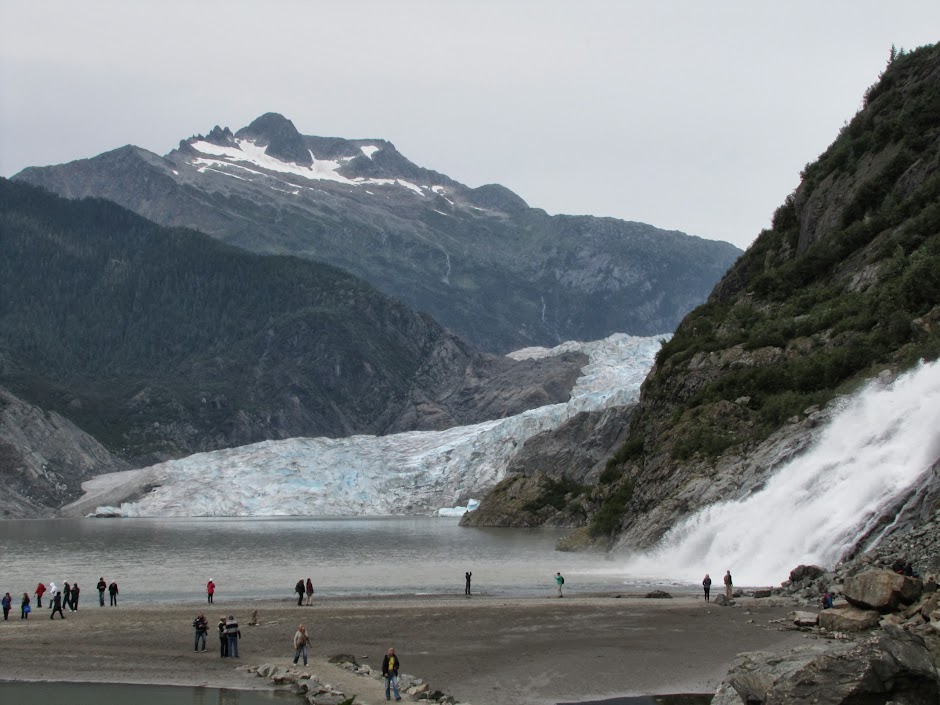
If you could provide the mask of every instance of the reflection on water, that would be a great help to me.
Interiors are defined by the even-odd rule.
[[[210,577],[218,586],[216,600],[289,597],[298,578],[312,577],[318,595],[463,593],[465,571],[472,571],[474,593],[531,595],[553,594],[555,572],[563,572],[568,593],[624,589],[624,576],[605,555],[557,552],[553,547],[563,531],[548,529],[459,528],[457,518],[392,517],[384,518],[325,519],[288,518],[270,519],[218,518],[180,519],[93,519],[0,521],[0,541],[5,553],[2,591],[33,593],[37,582],[80,582],[83,605],[97,605],[95,586],[101,576],[119,583],[121,602],[204,600],[205,585]]]
[[[19,705],[123,705],[127,703],[138,705],[294,705],[299,701],[297,695],[287,692],[257,691],[189,687],[83,683],[24,683],[0,682],[0,702]]]

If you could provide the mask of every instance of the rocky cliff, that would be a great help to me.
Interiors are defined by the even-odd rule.
[[[774,214],[773,222],[719,282],[706,303],[685,316],[671,340],[664,345],[644,385],[624,442],[612,449],[597,482],[586,488],[576,481],[577,472],[558,471],[537,457],[480,506],[488,523],[516,523],[522,505],[536,506],[537,483],[532,478],[543,468],[555,478],[557,512],[544,511],[545,522],[585,526],[567,544],[637,549],[651,546],[683,517],[714,502],[740,499],[760,489],[781,465],[810,447],[832,411],[832,401],[859,388],[867,380],[882,374],[887,381],[922,359],[934,360],[940,353],[940,47],[932,46],[895,57],[877,83],[866,92],[863,107],[820,158],[804,168],[801,184]],[[907,495],[904,517],[892,530],[916,525],[918,513],[929,516],[938,499],[934,480]],[[522,497],[508,506],[508,489]],[[542,523],[527,513],[528,525]]]
[[[895,57],[878,81],[865,93],[863,107],[821,157],[803,170],[801,183],[774,215],[772,228],[763,232],[715,288],[707,303],[688,314],[661,352],[644,386],[627,440],[611,458],[594,495],[590,533],[620,547],[647,547],[680,517],[718,499],[739,497],[759,487],[778,462],[807,446],[820,419],[818,409],[872,377],[908,368],[920,359],[935,360],[940,354],[940,46],[929,46]]]
[[[638,223],[584,216],[548,216],[500,185],[469,188],[442,174],[414,165],[384,139],[349,140],[301,135],[287,118],[268,113],[235,133],[221,127],[181,142],[179,148],[162,157],[131,145],[67,165],[26,169],[14,178],[72,198],[91,196],[107,198],[162,225],[191,227],[230,244],[258,253],[291,254],[339,266],[419,311],[425,311],[479,350],[502,353],[532,345],[551,346],[567,340],[598,340],[614,333],[654,335],[673,330],[682,316],[705,299],[713,285],[740,253],[736,247]]]
[[[65,418],[54,412],[47,412],[20,399],[0,387],[0,483],[4,489],[0,496],[0,518],[13,518],[49,516],[61,505],[81,495],[81,482],[95,475],[123,470],[128,467],[124,462],[110,454],[104,447]]]

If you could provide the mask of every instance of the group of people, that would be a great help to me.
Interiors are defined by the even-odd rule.
[[[306,606],[311,606],[314,593],[314,589],[311,578],[308,577],[305,582],[303,579],[298,580],[295,586],[295,591],[298,595],[298,606],[308,605]]]
[[[727,570],[723,580],[725,587],[725,595],[728,600],[732,599],[733,595],[733,581],[730,570]],[[710,602],[710,591],[712,580],[709,574],[705,574],[702,583],[704,591],[705,602]]]
[[[54,581],[50,581],[48,588],[44,583],[39,582],[33,593],[36,599],[36,608],[42,608],[42,601],[44,596],[48,597],[47,607],[52,610],[49,618],[54,620],[55,614],[59,614],[61,619],[65,619],[64,609],[74,612],[78,610],[81,592],[81,588],[77,582],[70,584],[67,580],[63,583],[61,591],[56,585]],[[97,586],[100,606],[104,606],[104,594],[106,590],[110,593],[112,606],[117,604],[118,585],[112,581],[109,586],[102,576]],[[21,599],[21,620],[27,620],[33,611],[30,593],[24,592]],[[13,601],[12,597],[8,591],[2,599],[3,615],[4,620],[8,620]]]
[[[241,634],[238,622],[232,614],[227,617],[223,614],[218,621],[217,628],[220,644],[220,658],[239,658],[238,645]],[[194,652],[199,652],[201,647],[201,652],[207,652],[206,642],[209,625],[204,613],[200,613],[193,622],[193,627],[195,631]]]

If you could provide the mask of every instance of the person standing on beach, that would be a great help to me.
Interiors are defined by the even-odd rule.
[[[40,582],[37,587],[34,593],[37,597],[37,607],[41,609],[41,602],[43,594],[46,592],[46,588],[44,584]]]
[[[63,620],[64,618],[64,614],[62,610],[62,593],[56,592],[53,597],[52,606],[52,612],[49,619],[54,619],[55,612],[58,612]]]
[[[29,619],[27,618],[31,610],[30,602],[30,598],[28,593],[24,592],[23,597],[21,603],[21,620]]]
[[[203,613],[200,613],[193,622],[193,627],[195,631],[194,652],[198,652],[200,640],[202,644],[202,651],[206,653],[206,637],[208,629],[208,623]]]
[[[216,586],[211,577],[210,577],[207,583],[206,588],[208,604],[213,604],[213,599]]]
[[[465,595],[471,595],[471,580],[472,572],[465,572]]]
[[[727,570],[723,580],[725,585],[726,598],[730,600],[732,596],[733,589],[732,578],[730,571],[731,570]]]
[[[308,647],[310,644],[310,640],[306,630],[305,625],[301,623],[297,631],[294,636],[293,642],[295,649],[295,654],[293,662],[296,666],[298,660],[302,655],[305,668],[308,663]]]
[[[110,598],[110,606],[117,606],[117,596],[119,593],[118,586],[116,582],[112,581],[108,587]]]
[[[8,616],[11,608],[12,602],[12,597],[8,591],[1,600],[0,598],[0,606],[2,606],[3,617],[4,621],[8,621]]]
[[[557,571],[555,578],[557,593],[557,597],[563,597],[563,587],[565,580],[561,573]]]
[[[65,581],[63,585],[62,596],[62,604],[68,608],[72,611],[71,604],[71,587],[68,581]]]
[[[71,600],[71,611],[77,611],[80,593],[80,589],[77,582],[72,585]]]
[[[712,582],[711,578],[710,578],[709,574],[706,574],[702,582],[706,602],[709,602],[710,589]]]
[[[99,602],[100,606],[104,606],[104,594],[107,589],[107,584],[103,576],[101,576],[97,585],[97,589],[99,593]]]
[[[306,594],[306,605],[311,607],[314,593],[314,590],[311,578],[307,577],[305,586]]]
[[[305,584],[303,579],[299,579],[295,586],[295,591],[298,595],[298,606],[303,606],[304,597],[305,591]]]
[[[219,636],[221,653],[221,657],[225,658],[229,656],[228,645],[228,641],[226,631],[226,619],[224,615],[222,615],[217,626]]]
[[[229,657],[239,658],[238,646],[238,642],[241,636],[238,623],[235,619],[233,615],[229,615],[226,625],[226,634],[228,641]]]
[[[58,591],[54,581],[50,581],[49,590],[48,588],[49,598],[49,608],[51,609],[54,598]]]
[[[383,659],[382,670],[383,677],[385,678],[385,688],[386,700],[391,700],[391,695],[390,688],[394,690],[395,701],[401,701],[398,685],[398,678],[400,666],[400,661],[395,652],[394,648],[389,648],[387,654]]]

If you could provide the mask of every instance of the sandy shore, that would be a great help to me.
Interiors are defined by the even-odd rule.
[[[324,661],[338,652],[351,654],[377,668],[387,647],[394,646],[402,659],[404,670],[473,705],[539,705],[620,695],[713,691],[737,652],[799,644],[803,636],[770,623],[793,608],[743,598],[743,608],[719,608],[691,596],[668,600],[605,596],[517,599],[488,597],[440,596],[411,598],[325,599],[308,608],[286,601],[218,602],[212,607],[198,603],[99,607],[95,602],[52,622],[45,607],[23,622],[15,605],[9,622],[0,622],[0,678],[11,680],[94,681],[253,688],[266,687],[262,679],[235,671],[235,665],[288,664],[293,655],[291,640],[298,623],[305,622],[313,638],[313,673],[359,694],[357,704],[385,701],[380,681],[354,676]],[[220,615],[235,614],[242,626],[240,661],[218,658],[218,638],[210,631],[208,653],[194,653],[191,622],[203,610],[213,631]],[[261,626],[247,626],[252,610],[257,610]]]

